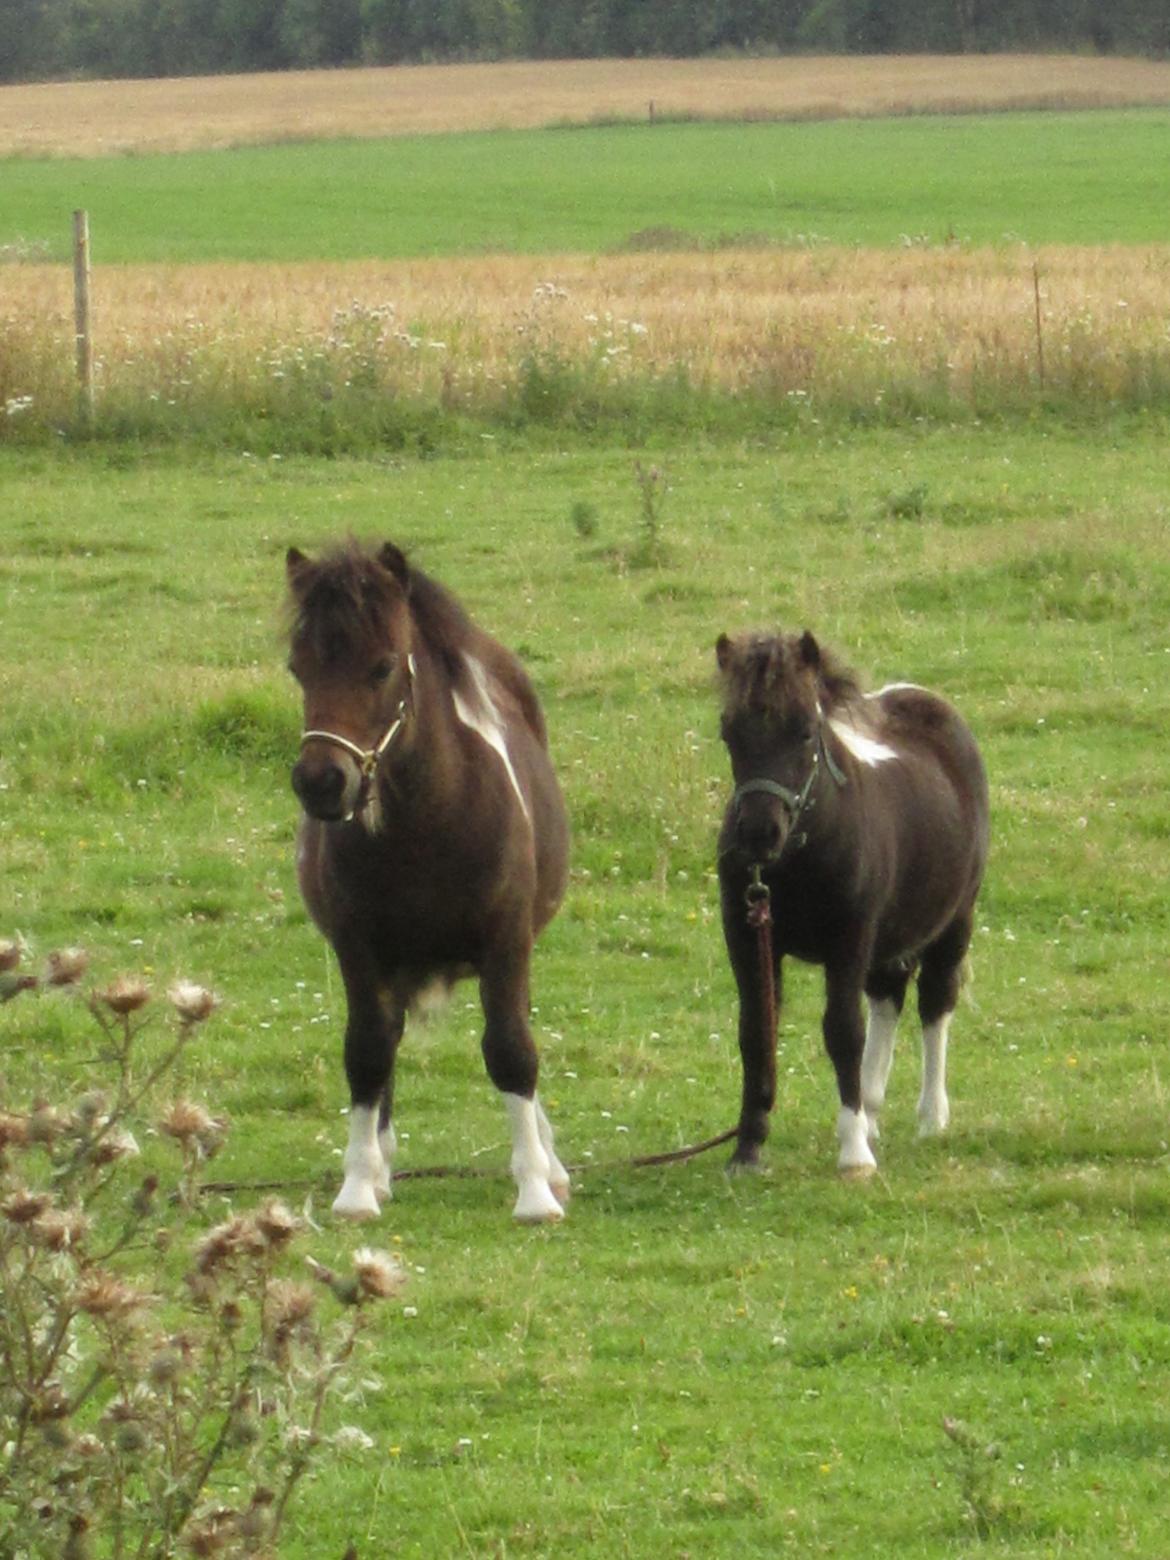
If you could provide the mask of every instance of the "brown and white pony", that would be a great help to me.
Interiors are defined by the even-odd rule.
[[[950,1118],[945,1082],[947,1040],[988,849],[989,809],[986,772],[972,733],[947,701],[924,688],[902,682],[865,695],[854,678],[806,632],[802,636],[745,635],[716,642],[722,694],[722,728],[735,782],[718,842],[724,936],[738,988],[743,1095],[732,1168],[756,1166],[776,1093],[775,1020],[784,955],[823,966],[825,973],[824,1041],[837,1075],[839,1168],[848,1174],[871,1174],[897,1025],[908,983],[914,973],[923,1035],[923,1078],[917,1113],[920,1134],[941,1132]],[[770,894],[775,1002],[770,1002],[756,934],[747,923],[745,895],[755,867]],[[868,1025],[862,1021],[862,993],[868,1004]]]
[[[488,1074],[505,1101],[513,1135],[511,1167],[519,1188],[513,1216],[524,1223],[560,1220],[570,1185],[536,1094],[538,1061],[529,1026],[529,963],[535,937],[557,910],[567,882],[568,826],[537,697],[519,660],[472,621],[450,592],[418,569],[391,543],[371,552],[350,541],[313,562],[294,548],[286,556],[292,611],[289,668],[303,690],[304,732],[291,783],[303,806],[297,857],[300,887],[310,914],[336,952],[348,1004],[344,1052],[351,1106],[343,1182],[333,1212],[354,1219],[376,1216],[392,1188],[394,1063],[408,1009],[426,988],[470,975],[478,977],[485,1022],[482,1047]]]

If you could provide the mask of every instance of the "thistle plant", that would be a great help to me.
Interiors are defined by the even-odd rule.
[[[944,1433],[955,1448],[954,1465],[964,1516],[979,1537],[986,1538],[1013,1515],[1010,1501],[1002,1494],[1000,1487],[1002,1473],[1001,1448],[997,1443],[987,1440],[968,1424],[947,1415],[941,1423]]]
[[[665,470],[658,465],[644,466],[640,460],[634,460],[634,473],[639,492],[640,504],[639,538],[630,562],[643,566],[652,566],[664,562],[666,554],[662,518],[668,484]]]
[[[171,988],[163,1044],[148,1046],[143,1038],[159,1007],[148,982],[132,975],[86,989],[88,958],[78,949],[51,954],[42,973],[28,972],[23,945],[0,941],[0,988],[7,997],[62,988],[74,993],[99,1035],[98,1057],[108,1084],[62,1104],[39,1101],[0,1112],[0,1559],[53,1554],[72,1560],[158,1560],[179,1554],[275,1556],[298,1483],[339,1437],[325,1430],[328,1400],[341,1387],[373,1305],[398,1292],[403,1274],[393,1258],[363,1248],[344,1272],[295,1259],[303,1222],[275,1197],[208,1227],[199,1212],[199,1168],[223,1143],[226,1126],[192,1098],[162,1099],[163,1084],[219,1004],[210,990],[184,981]],[[137,1139],[157,1132],[163,1165],[144,1172]]]

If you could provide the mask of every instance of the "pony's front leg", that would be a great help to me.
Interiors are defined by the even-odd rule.
[[[331,1209],[338,1216],[358,1220],[378,1217],[381,1201],[391,1197],[391,1166],[396,1140],[391,1119],[394,1058],[403,1031],[404,1013],[400,1006],[387,1004],[376,990],[356,989],[357,983],[346,980],[349,1008],[345,1042],[345,1064],[350,1093],[349,1139],[343,1161],[344,1181]]]
[[[773,957],[771,1002],[767,993],[757,939],[737,934],[728,937],[728,949],[738,988],[739,1000],[738,1037],[742,1069],[742,1093],[736,1145],[727,1167],[732,1174],[759,1169],[760,1150],[768,1135],[770,1115],[774,1107],[776,1094],[776,1031],[782,991],[782,962],[778,956]]]
[[[826,967],[826,1006],[823,1021],[825,1045],[836,1072],[840,1102],[837,1124],[839,1146],[838,1167],[843,1174],[853,1177],[870,1176],[876,1167],[876,1160],[871,1149],[869,1124],[862,1096],[862,1063],[865,1041],[865,1030],[861,1010],[862,981],[855,964],[842,968]]]
[[[569,1193],[569,1175],[554,1152],[552,1130],[536,1096],[538,1061],[528,1022],[527,969],[496,968],[481,977],[481,993],[486,1023],[482,1046],[489,1078],[504,1097],[512,1135],[511,1170],[517,1184],[517,1197],[512,1216],[521,1223],[544,1223],[562,1220]]]

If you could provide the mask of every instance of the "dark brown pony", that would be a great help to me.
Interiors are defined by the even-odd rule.
[[[472,622],[450,592],[415,568],[392,543],[370,552],[351,542],[313,562],[293,548],[286,561],[293,610],[289,667],[303,689],[305,730],[291,782],[304,810],[298,844],[298,877],[307,908],[336,953],[347,997],[345,1064],[351,1099],[349,1140],[335,1213],[356,1219],[376,1216],[392,1185],[394,1062],[408,1009],[427,987],[475,974],[486,1019],[482,1047],[488,1075],[505,1097],[512,1133],[512,1170],[519,1188],[513,1216],[526,1223],[560,1219],[569,1179],[554,1150],[551,1129],[536,1097],[538,1061],[529,1026],[529,964],[534,938],[558,908],[567,878],[568,826],[560,791],[548,754],[545,721],[528,677],[517,658]]]
[[[909,979],[916,973],[924,1059],[918,1118],[920,1134],[941,1132],[950,1118],[945,1083],[946,1045],[989,843],[988,791],[983,762],[969,729],[947,701],[921,687],[898,683],[864,696],[855,680],[808,634],[721,636],[716,647],[723,697],[722,727],[735,782],[718,842],[724,935],[739,991],[743,1095],[733,1167],[756,1166],[776,1092],[775,1031],[784,955],[824,966],[826,995],[822,1029],[839,1090],[839,1168],[848,1174],[869,1174],[893,1051],[894,1033]],[[756,867],[770,894],[775,1003],[771,1005],[756,933],[748,924],[744,897]],[[862,1021],[862,993],[868,998],[868,1026]]]

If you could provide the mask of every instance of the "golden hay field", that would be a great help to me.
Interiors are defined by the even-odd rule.
[[[475,403],[494,385],[510,384],[534,352],[592,367],[606,377],[662,374],[681,364],[695,383],[837,401],[904,384],[930,384],[964,399],[978,386],[1034,384],[1042,351],[1049,384],[1121,394],[1143,360],[1164,360],[1170,344],[1170,247],[1027,250],[760,251],[603,257],[514,257],[334,265],[105,268],[94,275],[99,384],[128,393],[183,398],[193,386],[238,387],[297,372],[313,361],[340,378],[371,365],[401,392]],[[8,270],[6,338],[27,371],[20,393],[53,397],[68,378],[72,344],[70,277],[64,267],[21,266]],[[1041,319],[1037,332],[1034,265],[1039,271]]]
[[[99,155],[344,136],[363,137],[647,117],[652,102],[656,114],[732,118],[828,117],[1019,108],[1086,108],[1170,103],[1170,62],[1073,56],[985,55],[517,62],[487,65],[420,66],[139,81],[57,83],[0,87],[0,155]]]

